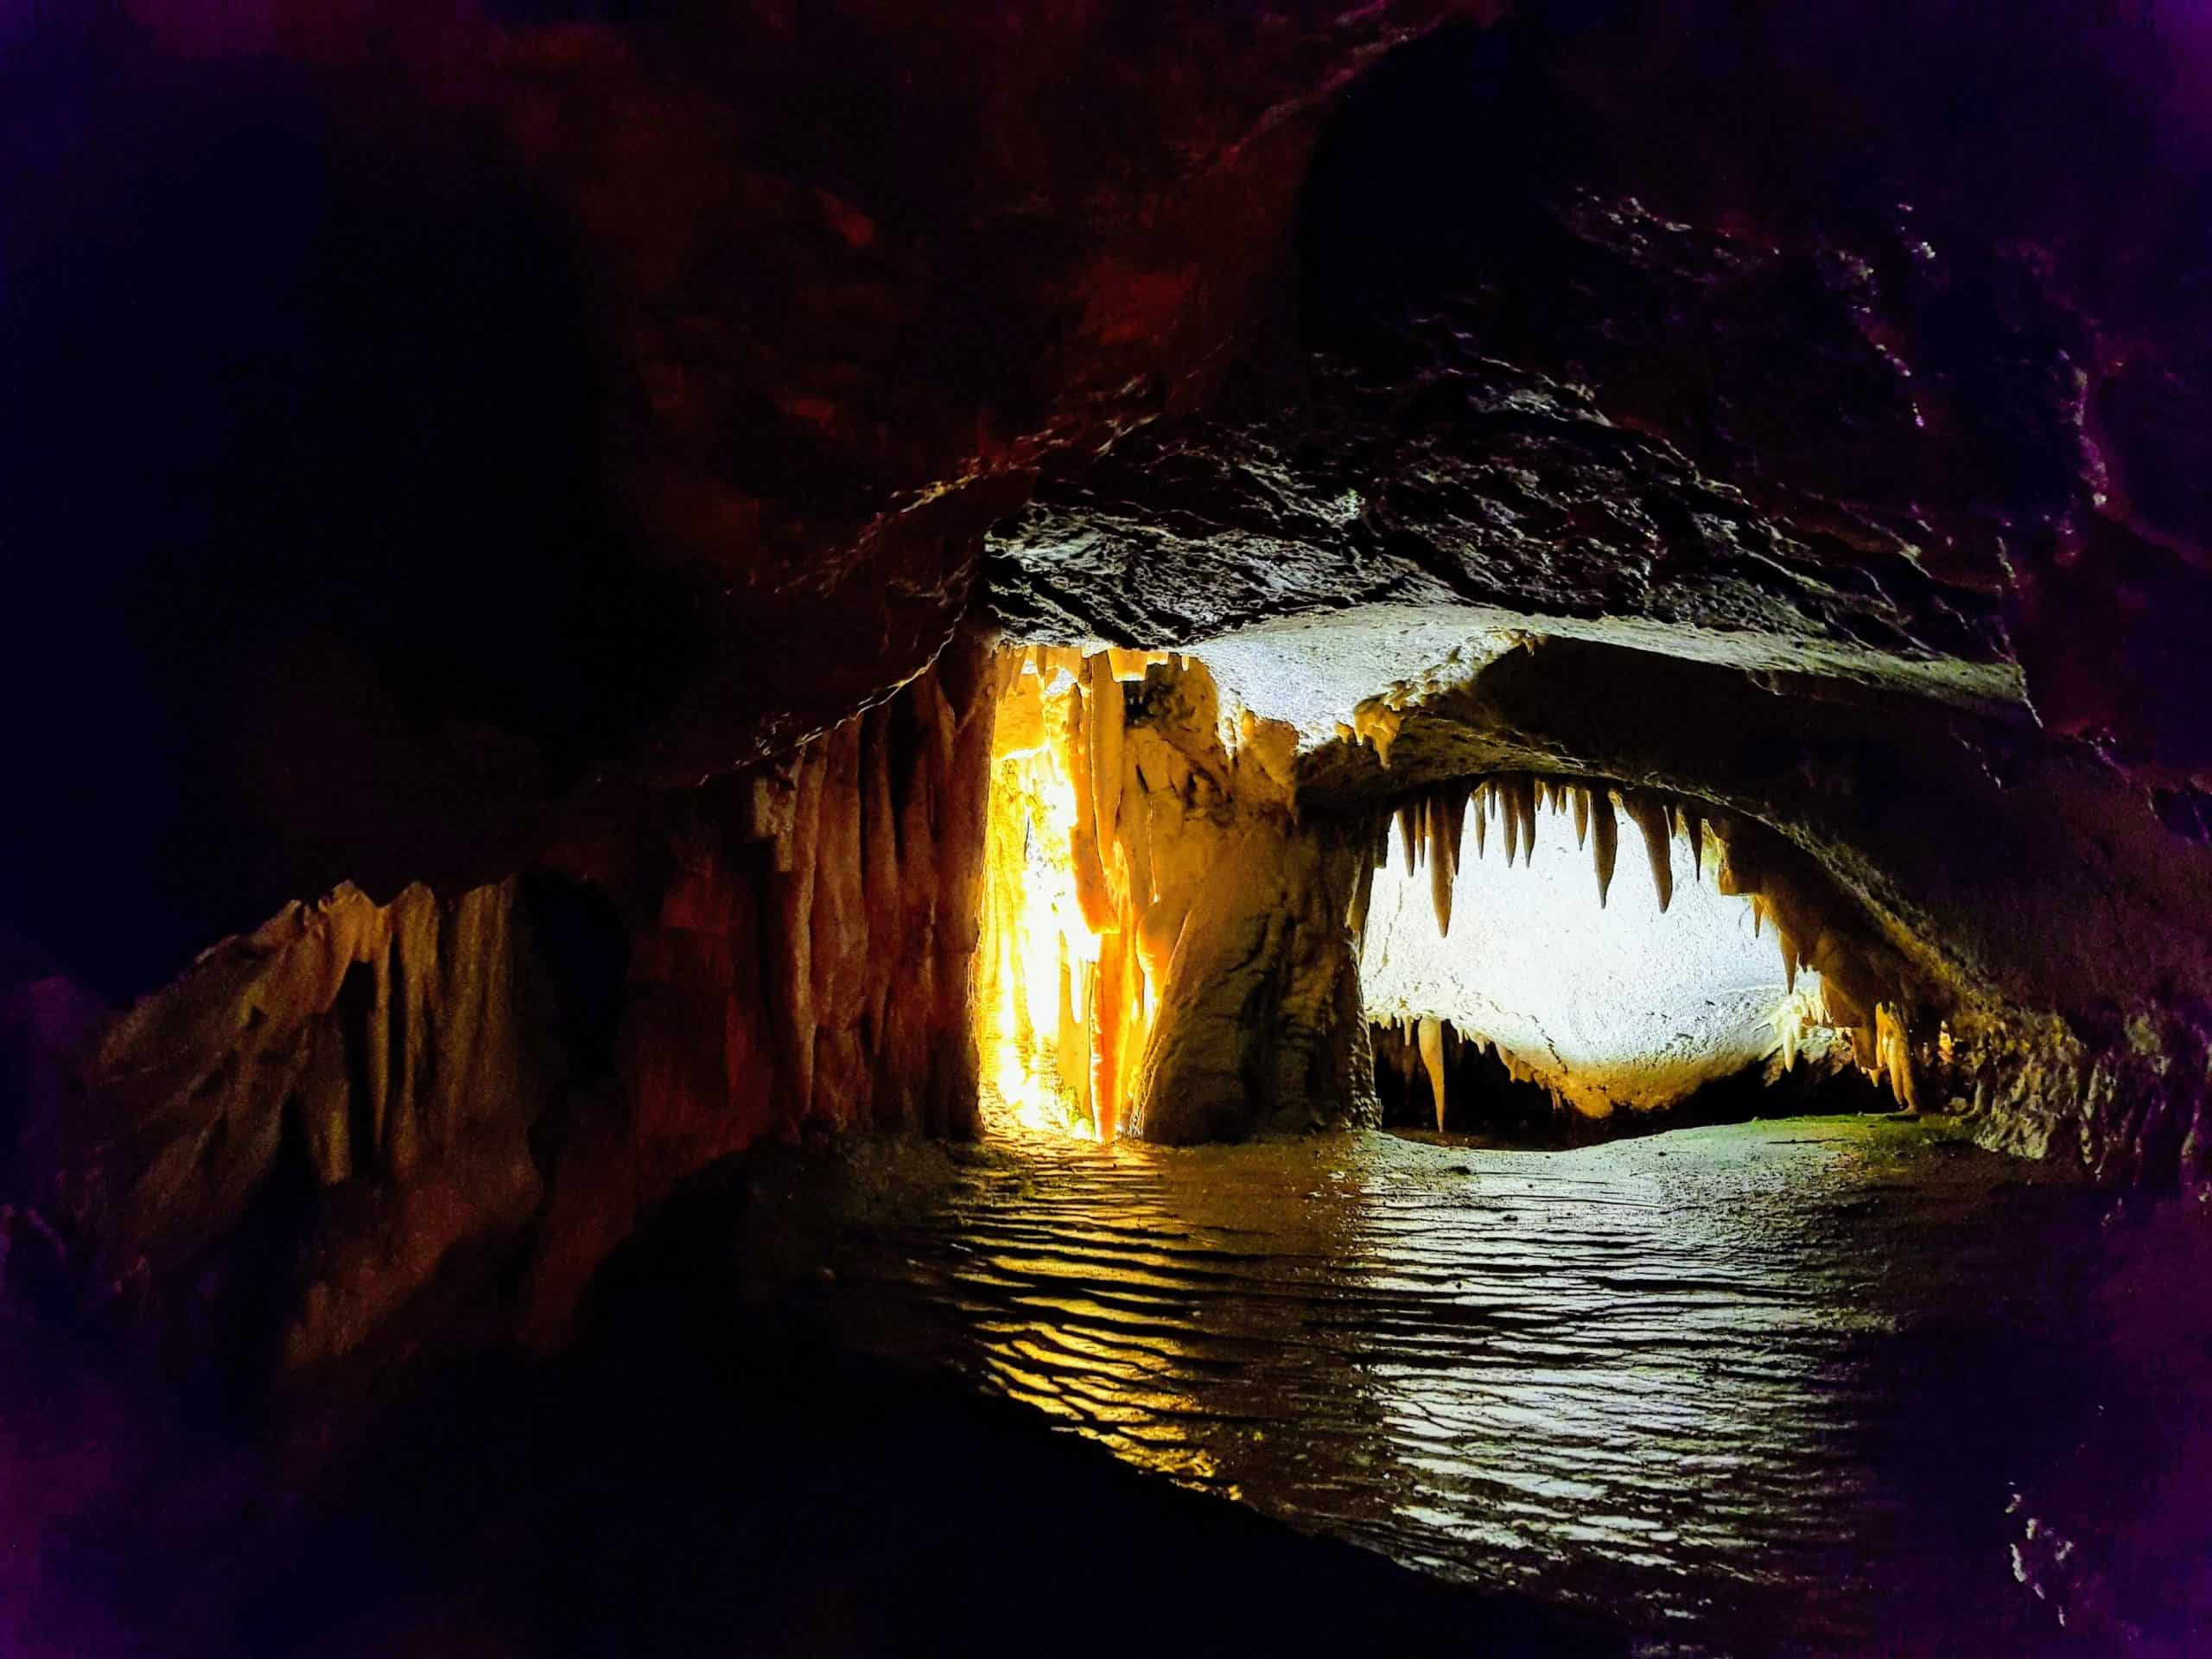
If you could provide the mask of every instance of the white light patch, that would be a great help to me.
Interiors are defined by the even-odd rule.
[[[1640,840],[1627,825],[1606,907],[1600,909],[1590,852],[1577,848],[1569,815],[1540,808],[1533,858],[1507,867],[1500,823],[1491,823],[1486,855],[1478,858],[1471,817],[1463,842],[1448,937],[1439,937],[1427,868],[1408,873],[1395,830],[1389,836],[1389,866],[1376,872],[1361,968],[1363,994],[1370,1020],[1445,1018],[1465,1038],[1492,1041],[1513,1069],[1593,1116],[1618,1109],[1654,1109],[1675,1103],[1700,1085],[1763,1059],[1778,1048],[1776,1014],[1788,997],[1773,931],[1755,937],[1750,901],[1721,895],[1714,887],[1715,849],[1708,843],[1701,880],[1693,879],[1689,842],[1677,834],[1673,842],[1674,892],[1663,915]]]

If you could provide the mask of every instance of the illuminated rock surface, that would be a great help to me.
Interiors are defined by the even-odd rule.
[[[1438,934],[1427,874],[1409,874],[1393,841],[1390,868],[1376,874],[1361,963],[1362,1001],[1371,1021],[1447,1018],[1463,1038],[1491,1042],[1524,1075],[1589,1115],[1674,1105],[1701,1084],[1764,1061],[1779,1047],[1775,1016],[1789,993],[1772,937],[1755,938],[1750,902],[1719,894],[1709,863],[1703,883],[1684,878],[1661,913],[1648,861],[1634,856],[1619,864],[1605,907],[1598,906],[1587,855],[1577,848],[1565,812],[1537,811],[1534,855],[1509,868],[1500,847],[1459,863],[1449,935]]]
[[[1031,1116],[1173,1143],[1371,1119],[1374,1029],[1409,1103],[1499,1033],[1524,1075],[1557,1045],[1548,1011],[1429,972],[1362,1007],[1354,944],[1371,921],[1399,968],[1412,916],[1478,960],[1535,936],[1461,876],[1573,818],[1588,863],[1535,856],[1617,916],[1747,900],[1760,925],[1758,998],[1809,967],[1821,994],[1778,1020],[1979,1142],[2088,1174],[2139,1205],[2212,1192],[2212,282],[2207,282],[2212,31],[2186,0],[1745,7],[1706,0],[1130,5],[567,0],[230,5],[118,1],[0,8],[0,477],[16,630],[0,660],[10,734],[0,834],[0,1331],[93,1414],[73,1439],[28,1409],[0,1421],[11,1589],[118,1548],[113,1516],[200,1512],[191,1483],[134,1484],[208,1417],[269,1465],[215,1482],[280,1514],[388,1398],[463,1353],[557,1352],[654,1216],[781,1141],[976,1132],[986,1083]],[[1751,1005],[1664,1019],[1649,957],[1545,1088],[1654,1106],[1743,1046]],[[2021,1590],[2101,1616],[2058,1522],[2022,1543]],[[2000,1205],[1985,1218],[2024,1283],[2070,1258]],[[1774,1259],[1833,1290],[1834,1260],[1790,1245]],[[1936,1362],[1890,1378],[1891,1400],[1924,1400]],[[2154,1356],[2200,1381],[2202,1338]],[[1596,1037],[1649,1019],[1624,1061]],[[1395,842],[1411,889],[1374,877]]]
[[[1007,715],[995,748],[979,1014],[988,1079],[1001,1107],[1035,1127],[1073,1120],[1101,1141],[1125,1132],[1169,1144],[1236,1136],[1270,1122],[1303,1128],[1361,1113],[1371,1094],[1347,910],[1362,858],[1347,830],[1319,830],[1297,823],[1291,779],[1296,732],[1224,706],[1206,668],[1185,658],[1147,664],[1139,653],[1050,649],[1001,654]]]
[[[1693,1653],[2183,1652],[2212,1610],[2199,1565],[2212,1540],[2212,1440],[2192,1408],[2191,1323],[2169,1305],[2206,1265],[2207,1240],[2187,1214],[2114,1230],[2080,1188],[1916,1128],[1860,1118],[1811,1118],[1660,1136],[1567,1153],[1486,1152],[1367,1135],[1178,1153],[1031,1137],[836,1248],[839,1286],[817,1294],[823,1314],[872,1346],[911,1360],[944,1362],[1141,1467],[1451,1577],[1599,1611]],[[2009,1240],[2036,1236],[2038,1272],[2023,1275]]]

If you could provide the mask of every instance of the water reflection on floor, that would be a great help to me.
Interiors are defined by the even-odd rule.
[[[1804,1119],[1707,1129],[1560,1154],[1482,1151],[1368,1134],[1189,1152],[1098,1147],[1050,1137],[1001,1146],[970,1162],[925,1206],[850,1234],[824,1308],[865,1347],[947,1363],[1145,1466],[1443,1574],[1601,1611],[1648,1633],[1655,1651],[2015,1652],[2056,1637],[2053,1609],[2022,1586],[2011,1552],[2040,1492],[2074,1480],[2087,1423],[2115,1395],[2101,1302],[2113,1271],[2105,1204],[2037,1169],[1976,1151],[1942,1131],[1877,1119]]]

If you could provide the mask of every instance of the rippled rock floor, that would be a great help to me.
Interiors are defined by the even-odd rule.
[[[697,1177],[596,1281],[575,1347],[550,1361],[509,1351],[392,1366],[367,1400],[284,1412],[263,1429],[103,1408],[57,1350],[18,1343],[0,1368],[0,1433],[63,1435],[61,1466],[105,1459],[109,1494],[44,1533],[1,1528],[0,1652],[22,1656],[420,1659],[743,1656],[1516,1655],[2185,1655],[2212,1652],[2212,1219],[2169,1201],[2121,1200],[1968,1146],[1944,1124],[1801,1118],[1675,1134],[1564,1153],[1508,1152],[1372,1133],[1177,1152],[999,1138],[968,1148],[875,1139],[751,1154]]]
[[[998,1141],[957,1163],[927,1192],[863,1204],[811,1299],[817,1314],[866,1351],[950,1369],[1147,1470],[1436,1575],[1622,1622],[1648,1653],[2212,1652],[2212,1556],[2204,1218],[2152,1203],[2125,1209],[2041,1167],[1979,1151],[1942,1122],[1822,1117],[1705,1128],[1563,1153],[1509,1152],[1373,1133],[1177,1152],[1046,1138]]]

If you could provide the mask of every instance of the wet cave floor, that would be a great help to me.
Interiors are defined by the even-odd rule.
[[[2203,1218],[2143,1200],[2124,1207],[2042,1166],[1978,1150],[1947,1122],[1827,1116],[1699,1128],[1561,1153],[1509,1151],[1373,1132],[1180,1152],[1004,1136],[950,1159],[936,1180],[859,1181],[805,1294],[814,1316],[861,1352],[950,1371],[1151,1473],[1321,1535],[1351,1541],[1427,1575],[1602,1620],[1650,1654],[2205,1651],[2212,1457]]]
[[[86,1457],[149,1464],[28,1554],[1,1552],[0,1649],[23,1655],[537,1659],[543,1656],[1251,1655],[2188,1654],[2212,1651],[2212,1353],[2202,1310],[2212,1227],[2175,1201],[2122,1200],[1971,1146],[1942,1122],[1805,1117],[1693,1130],[1561,1153],[1510,1152],[1369,1132],[1176,1152],[1029,1136],[958,1146],[871,1138],[752,1153],[695,1177],[598,1276],[575,1346],[550,1361],[512,1353],[382,1370],[359,1432],[308,1411],[273,1447],[188,1422],[149,1442],[32,1344],[0,1372],[0,1432],[71,1408]]]

